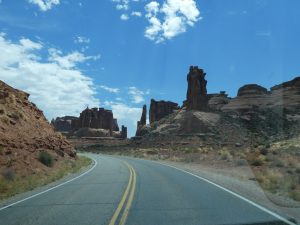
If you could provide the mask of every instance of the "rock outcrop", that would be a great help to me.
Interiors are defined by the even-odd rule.
[[[102,129],[106,129],[112,131],[115,123],[114,121],[113,114],[111,110],[107,110],[103,108],[93,108],[91,109],[87,108],[81,112],[80,115],[77,126],[79,126],[76,128],[87,128]]]
[[[141,131],[142,127],[146,125],[147,109],[146,105],[144,105],[142,111],[142,113],[140,121],[137,122],[137,125],[136,136],[142,136],[142,135]]]
[[[254,109],[261,112],[269,110],[276,110],[286,114],[300,114],[300,77],[296,77],[296,78],[290,81],[277,85],[273,87],[269,91],[265,88],[255,84],[247,85],[241,87],[238,91],[237,97],[230,100],[229,103],[220,108],[225,112],[233,112],[241,114],[246,113]]]
[[[51,122],[57,131],[64,132],[68,132],[69,135],[74,135],[78,137],[113,137],[120,138],[128,135],[122,135],[117,120],[113,117],[113,113],[111,110],[107,110],[103,108],[87,108],[81,112],[79,117],[70,117],[72,116],[59,117]]]
[[[207,88],[206,89],[207,82],[205,79],[206,73],[204,73],[203,69],[200,69],[196,66],[191,66],[189,72],[187,76],[188,88],[187,90],[186,101],[185,103],[188,110],[203,110],[207,109],[208,105]]]
[[[245,96],[253,96],[257,95],[259,96],[264,95],[268,93],[268,90],[265,88],[259,85],[255,84],[247,84],[249,85],[245,85],[238,90],[238,94],[237,95],[238,97]]]
[[[65,116],[63,117],[57,117],[57,118],[52,120],[51,123],[54,127],[56,131],[64,132],[68,132],[72,130],[73,129],[72,125],[72,121],[77,120],[79,119],[77,117],[69,116]]]
[[[68,142],[61,134],[55,132],[53,126],[51,126],[44,116],[42,111],[37,108],[36,105],[28,100],[29,94],[13,88],[1,81],[0,82],[0,167],[11,167],[15,172],[26,175],[31,174],[45,168],[37,159],[41,151],[47,151],[58,160],[63,157],[66,158],[75,157],[76,153],[72,146]]]
[[[121,131],[121,138],[123,139],[127,139],[127,127],[126,127],[123,125],[122,124]]]
[[[150,109],[150,126],[142,126],[139,129],[139,134],[144,134],[137,142],[150,145],[157,143],[160,145],[164,139],[166,145],[183,141],[185,137],[195,140],[195,145],[199,144],[199,137],[205,144],[218,146],[225,145],[231,145],[236,146],[236,142],[240,145],[254,145],[264,143],[270,139],[275,140],[279,140],[286,137],[292,137],[296,135],[300,132],[300,76],[294,79],[275,86],[269,90],[256,84],[251,84],[245,85],[239,89],[236,98],[229,98],[224,90],[217,94],[207,94],[205,75],[204,70],[192,66],[188,75],[188,83],[187,98],[184,102],[183,107],[179,108],[176,103],[167,103],[163,101],[158,102],[152,99]]]
[[[179,109],[178,104],[173,102],[167,101],[156,101],[153,99],[151,99],[150,109],[149,112],[149,116],[150,124],[152,124],[154,122],[158,121],[167,116],[173,113],[174,111]]]
[[[208,104],[209,108],[213,110],[221,110],[222,107],[229,103],[230,99],[226,93],[225,91],[221,91],[219,94],[215,94],[209,95],[209,99]]]

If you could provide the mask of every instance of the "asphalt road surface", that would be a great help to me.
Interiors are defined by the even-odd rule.
[[[97,163],[89,171],[77,178],[59,186],[22,200],[12,205],[0,206],[0,225],[7,225],[96,225],[105,224],[112,225],[116,224],[141,225],[214,225],[261,224],[270,225],[293,224],[284,218],[242,197],[229,192],[225,189],[200,178],[174,168],[154,162],[129,158],[113,157],[89,154]]]

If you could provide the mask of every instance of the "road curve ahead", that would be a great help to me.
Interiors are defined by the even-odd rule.
[[[95,167],[83,176],[36,196],[8,207],[0,206],[0,225],[96,225],[100,224],[111,225],[117,224],[140,225],[222,225],[253,224],[277,225],[294,224],[267,210],[208,182],[179,170],[150,161],[126,158],[89,154],[97,163]]]

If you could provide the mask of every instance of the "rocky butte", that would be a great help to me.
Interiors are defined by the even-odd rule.
[[[127,128],[123,126],[120,132],[120,130],[117,121],[113,116],[113,112],[111,110],[107,110],[103,108],[87,108],[81,112],[79,117],[73,117],[67,116],[63,117],[59,117],[51,121],[56,130],[62,132],[67,132],[70,136],[85,137],[108,137],[123,138],[127,138]]]
[[[246,145],[263,142],[271,138],[275,140],[281,139],[287,136],[293,136],[299,133],[300,124],[300,76],[294,79],[275,86],[269,90],[257,84],[249,84],[245,85],[238,90],[237,96],[233,98],[229,98],[225,91],[211,94],[207,93],[207,85],[206,74],[203,69],[196,66],[190,66],[187,76],[187,90],[186,99],[180,109],[176,103],[151,100],[150,109],[150,125],[140,124],[137,134],[142,137],[143,146],[156,144],[167,145],[184,142],[186,137],[193,138],[189,140],[189,144],[206,145],[218,147],[225,145],[234,145],[237,143]]]

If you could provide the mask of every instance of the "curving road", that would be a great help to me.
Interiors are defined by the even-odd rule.
[[[282,217],[252,202],[200,178],[179,170],[153,162],[144,160],[88,154],[96,163],[94,167],[81,176],[42,193],[21,201],[16,204],[5,206],[0,206],[0,225],[7,225],[94,225],[107,224],[150,225],[212,225],[261,224],[270,225],[293,224]]]

